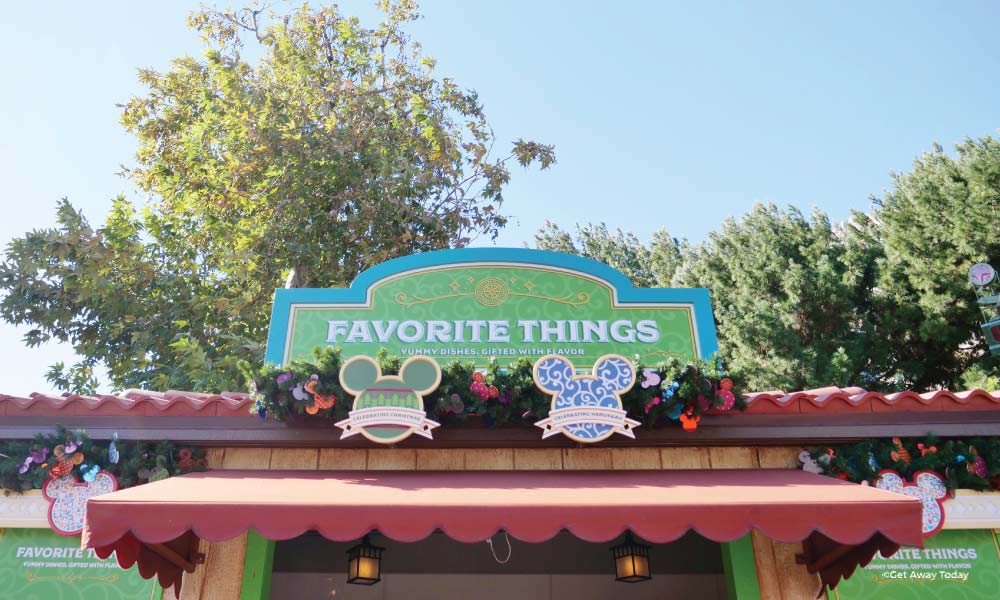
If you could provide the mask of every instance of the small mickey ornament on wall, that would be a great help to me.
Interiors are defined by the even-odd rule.
[[[49,502],[48,520],[53,531],[65,536],[74,536],[79,534],[83,529],[87,500],[92,497],[112,492],[118,489],[118,483],[115,477],[106,471],[100,471],[93,475],[92,480],[83,482],[77,482],[75,476],[71,474],[60,478],[47,480],[43,486],[42,494]]]
[[[923,503],[922,516],[922,532],[925,537],[929,537],[939,532],[943,526],[945,517],[943,502],[948,496],[948,490],[943,477],[934,471],[928,470],[921,470],[913,473],[913,482],[906,482],[898,472],[889,469],[879,472],[875,485],[876,488],[906,495],[919,499]]]

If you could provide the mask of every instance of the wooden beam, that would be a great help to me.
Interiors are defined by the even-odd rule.
[[[638,430],[635,439],[616,436],[602,442],[600,447],[789,446],[847,443],[882,437],[922,437],[931,432],[942,437],[1000,436],[1000,410],[956,410],[872,413],[760,414],[706,415],[695,432],[684,432],[678,427]],[[234,447],[343,448],[370,448],[373,444],[357,436],[341,441],[339,431],[326,421],[310,422],[292,425],[246,417],[103,416],[67,414],[63,416],[7,416],[0,423],[0,439],[31,439],[39,432],[53,431],[54,424],[85,429],[93,440],[108,440],[117,431],[120,438],[138,441],[158,441],[169,439],[179,444]],[[525,424],[494,428],[472,427],[442,427],[434,431],[434,440],[413,436],[397,445],[406,448],[573,448],[581,446],[561,435],[542,440],[538,428]]]
[[[188,573],[193,573],[196,567],[195,563],[186,559],[169,547],[161,543],[144,543],[145,546],[158,555]]]

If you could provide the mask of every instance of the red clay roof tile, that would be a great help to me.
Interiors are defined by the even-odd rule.
[[[979,410],[1000,410],[1000,392],[988,392],[981,390],[972,390],[957,392],[938,390],[920,394],[910,391],[886,394],[871,392],[855,387],[842,388],[828,387],[819,389],[796,392],[773,391],[743,394],[748,403],[747,412],[762,414],[785,413],[848,412],[901,412],[924,411]]]
[[[130,389],[118,396],[110,395],[85,396],[72,394],[58,396],[34,393],[27,398],[0,394],[0,415],[13,416],[43,415],[224,416],[252,416],[249,411],[252,402],[248,394],[227,393],[214,394],[173,390],[164,392]],[[974,410],[1000,410],[1000,392],[973,390],[958,392],[939,390],[920,394],[910,391],[887,394],[866,391],[857,387],[828,387],[795,392],[772,391],[743,394],[748,403],[747,414],[780,414],[894,412]]]
[[[0,394],[0,406],[5,416],[27,415],[110,415],[179,416],[250,416],[249,409],[251,401],[247,394],[235,393],[212,394],[181,391],[156,392],[145,390],[129,389],[118,396],[101,394],[90,396],[67,394],[59,396],[35,393],[26,398]]]

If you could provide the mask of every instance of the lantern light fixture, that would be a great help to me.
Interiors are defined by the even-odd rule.
[[[348,559],[348,574],[347,583],[361,585],[372,585],[380,581],[380,566],[381,556],[385,548],[373,546],[367,534],[359,545],[354,546],[347,551]]]
[[[649,563],[649,552],[650,546],[636,542],[629,530],[622,544],[611,547],[615,565],[616,581],[635,583],[652,579]]]

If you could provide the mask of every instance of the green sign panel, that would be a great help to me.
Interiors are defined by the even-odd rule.
[[[362,273],[349,289],[284,289],[276,292],[267,356],[269,362],[279,363],[310,356],[314,347],[341,346],[345,356],[373,356],[381,349],[404,357],[422,355],[444,363],[458,359],[484,365],[492,358],[503,361],[556,354],[568,357],[577,368],[590,368],[601,355],[617,354],[653,364],[670,356],[689,358],[711,355],[716,349],[716,336],[706,289],[636,289],[618,272],[598,262],[558,253],[515,249],[466,249],[425,253],[391,261]]]
[[[0,529],[0,598],[14,598],[22,600],[129,600],[159,598],[162,591],[154,581],[143,579],[136,569],[122,570],[113,557],[106,560],[99,559],[91,549],[80,548],[80,537],[65,537],[47,529]]]
[[[903,548],[889,559],[877,556],[867,567],[858,569],[851,578],[840,583],[830,596],[839,600],[993,600],[1000,597],[1000,552],[995,535],[991,530],[945,530],[927,539],[925,548]]]

